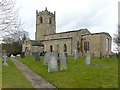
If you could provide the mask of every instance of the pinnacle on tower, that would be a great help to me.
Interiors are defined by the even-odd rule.
[[[45,11],[48,11],[46,6]]]

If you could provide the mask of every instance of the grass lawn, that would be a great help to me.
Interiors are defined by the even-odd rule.
[[[98,58],[91,59],[91,64],[100,64],[107,67],[111,67],[110,68],[106,68],[95,66],[93,66],[85,65],[85,59],[80,57],[79,57],[78,61],[74,61],[73,57],[71,55],[68,59],[68,63],[67,65],[68,69],[64,71],[52,72],[48,73],[47,68],[47,66],[42,66],[44,57],[43,58],[42,56],[40,61],[35,61],[34,57],[30,56],[29,56],[25,58],[17,57],[17,59],[21,61],[28,66],[35,72],[57,87],[58,88],[118,88],[118,62],[117,58],[103,58],[102,60]]]
[[[23,75],[19,70],[14,64],[11,60],[7,60],[9,61],[7,62],[9,66],[8,67],[4,66],[2,68],[2,88],[34,88],[32,86]]]

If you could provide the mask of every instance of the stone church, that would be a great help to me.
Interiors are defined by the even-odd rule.
[[[111,54],[111,44],[112,38],[109,33],[104,32],[96,33],[92,33],[87,29],[81,29],[75,30],[64,32],[56,33],[56,14],[55,12],[53,13],[47,10],[47,8],[43,11],[39,11],[41,12],[36,11],[36,25],[35,40],[30,40],[26,39],[23,44],[22,49],[23,52],[27,52],[25,51],[27,50],[31,52],[35,52],[40,51],[38,52],[48,51],[61,53],[59,52],[65,52],[69,55],[73,55],[74,54],[74,50],[78,50],[79,54],[82,55],[88,51],[93,55],[96,56],[101,56],[99,55],[106,56],[107,56]]]

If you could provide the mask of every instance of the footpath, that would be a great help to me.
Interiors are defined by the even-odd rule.
[[[33,86],[35,88],[47,88],[45,89],[50,88],[52,89],[50,90],[54,89],[55,90],[55,86],[54,86],[38,75],[31,70],[24,64],[21,62],[17,60],[14,59],[16,58],[11,58],[11,59],[13,62],[22,73]]]

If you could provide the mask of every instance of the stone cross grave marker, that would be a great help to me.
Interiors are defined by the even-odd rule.
[[[57,64],[58,60],[57,53],[55,52],[53,52],[51,53],[49,58],[50,58],[48,61],[48,72],[51,72],[58,71],[58,62]]]
[[[64,52],[62,53],[60,53],[60,70],[66,70],[67,69],[66,56]]]
[[[78,50],[74,50],[74,60],[78,60]]]
[[[90,54],[88,51],[86,54],[86,64],[89,65],[90,63],[90,57],[91,59]]]

